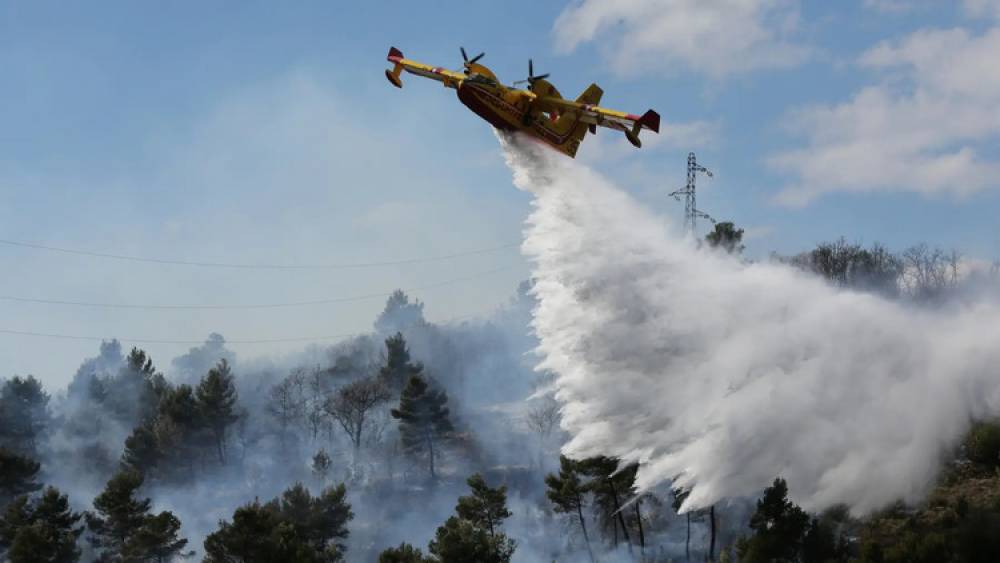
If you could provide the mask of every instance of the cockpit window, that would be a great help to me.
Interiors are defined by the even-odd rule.
[[[472,73],[466,80],[471,82],[485,84],[490,85],[494,85],[498,82],[484,75],[476,73]]]

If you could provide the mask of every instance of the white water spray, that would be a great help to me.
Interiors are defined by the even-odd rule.
[[[725,498],[754,494],[780,475],[788,481],[792,498],[810,510],[843,502],[860,514],[899,499],[914,501],[923,496],[937,474],[943,457],[952,451],[973,418],[996,412],[1000,402],[1000,308],[991,302],[938,313],[920,311],[871,295],[834,289],[817,278],[778,264],[751,264],[692,245],[594,171],[519,138],[501,138],[516,186],[533,194],[535,210],[528,220],[523,251],[533,261],[539,302],[532,323],[540,339],[541,368],[556,372],[557,397],[563,404],[563,426],[573,437],[563,450],[569,456],[611,455],[642,462],[637,481],[642,488],[669,480],[692,490],[684,510],[704,507]]]

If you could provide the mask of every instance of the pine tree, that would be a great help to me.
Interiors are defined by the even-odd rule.
[[[590,559],[594,562],[594,557],[590,543],[583,511],[586,505],[586,489],[580,478],[580,468],[577,462],[564,456],[560,456],[560,470],[558,475],[550,474],[545,477],[547,488],[546,495],[552,503],[556,512],[576,515],[578,519]]]
[[[297,483],[283,493],[280,501],[281,513],[284,519],[292,524],[300,537],[304,537],[309,545],[317,552],[339,561],[347,547],[342,543],[348,536],[347,522],[354,517],[346,500],[346,487],[342,484],[324,489],[317,497],[312,497],[308,490],[301,483]]]
[[[424,556],[423,552],[419,549],[407,543],[401,543],[398,547],[386,549],[380,553],[378,563],[436,563],[435,560]]]
[[[18,454],[0,446],[0,507],[4,506],[19,495],[36,491],[43,486],[35,481],[41,465],[32,459]]]
[[[436,479],[435,462],[437,453],[436,449],[441,441],[447,439],[454,430],[450,420],[446,393],[442,390],[431,388],[423,377],[412,376],[402,392],[398,409],[391,409],[391,415],[399,421],[399,431],[404,452],[412,456],[427,455],[429,472],[432,479]]]
[[[134,429],[131,435],[126,438],[123,451],[121,464],[124,469],[135,471],[147,476],[156,468],[160,461],[161,455],[155,432],[151,424],[147,423],[139,426]]]
[[[95,548],[102,551],[104,556],[109,558],[138,557],[153,557],[146,551],[139,551],[140,547],[151,547],[137,543],[140,534],[148,534],[150,529],[143,530],[153,518],[169,520],[163,513],[153,517],[149,513],[151,503],[150,499],[136,499],[136,493],[143,483],[143,475],[134,471],[122,471],[115,475],[107,484],[103,492],[94,499],[95,513],[85,513],[85,517],[90,534],[90,541]]]
[[[219,524],[219,529],[206,537],[204,544],[206,554],[205,563],[228,563],[237,561],[250,562],[291,561],[294,554],[293,546],[280,543],[278,529],[282,522],[279,512],[273,502],[262,505],[258,501],[236,508],[231,523],[223,520]]]
[[[488,531],[467,520],[452,516],[435,532],[435,539],[430,542],[429,551],[443,563],[466,563],[474,561],[478,563],[509,563],[516,548],[516,542],[501,534],[495,537],[489,535]]]
[[[486,529],[491,536],[496,536],[499,527],[503,520],[512,515],[506,506],[506,486],[501,486],[497,488],[490,488],[481,474],[477,473],[468,478],[467,482],[472,491],[472,495],[460,497],[455,511],[459,517]]]
[[[750,520],[750,527],[753,532],[752,536],[741,541],[738,547],[740,561],[749,562],[794,561],[798,560],[803,540],[809,526],[810,518],[804,511],[789,500],[787,496],[788,490],[786,482],[778,477],[771,486],[765,490],[763,497],[757,501],[756,509]]]
[[[83,527],[77,527],[82,515],[71,511],[67,497],[54,488],[49,486],[39,498],[33,500],[27,495],[20,496],[9,505],[0,520],[0,554],[6,551],[7,558],[12,563],[46,562],[51,563],[72,563],[79,560],[81,551],[77,545],[77,540],[83,531]]]
[[[48,406],[49,396],[44,391],[40,381],[30,375],[26,377],[16,376],[5,382],[0,390],[0,446],[4,446],[24,454],[34,455],[38,437],[46,428],[49,418]]]
[[[223,359],[205,375],[199,383],[196,394],[203,421],[212,434],[215,444],[220,464],[225,465],[226,430],[239,419],[237,408],[238,397],[230,367],[226,359]]]
[[[189,385],[184,384],[165,392],[161,400],[153,427],[162,461],[162,465],[168,465],[172,468],[187,467],[187,476],[193,476],[197,462],[208,443],[208,435],[194,391]],[[179,471],[171,471],[176,478]]]
[[[633,486],[635,473],[631,471],[618,471],[619,461],[615,458],[598,456],[579,461],[579,466],[583,473],[592,478],[586,485],[587,490],[593,492],[595,497],[595,504],[601,508],[601,513],[605,520],[610,522],[615,540],[617,545],[617,527],[614,522],[619,525],[626,543],[631,551],[631,540],[622,509],[622,502],[630,497],[634,492]]]
[[[150,515],[145,518],[143,525],[130,536],[124,550],[125,560],[152,561],[163,563],[169,561],[174,557],[181,554],[188,540],[179,536],[181,522],[172,512],[164,511],[155,516]]]
[[[505,563],[509,562],[516,548],[516,542],[505,535],[500,529],[503,521],[511,515],[506,506],[506,487],[490,488],[480,474],[474,474],[467,481],[473,494],[459,498],[456,508],[457,516],[451,517],[436,532],[435,538],[429,545],[430,552],[440,559],[442,563],[457,563],[469,561],[488,563]]]
[[[346,498],[345,486],[329,487],[314,498],[302,484],[298,483],[283,493],[281,497],[266,504],[255,502],[241,507],[234,512],[233,523],[221,521],[219,529],[207,537],[204,543],[207,563],[218,563],[234,561],[284,561],[332,563],[342,561],[346,547],[342,541],[348,537],[347,522],[354,517]]]
[[[396,395],[400,392],[413,376],[422,376],[423,366],[419,363],[411,363],[411,357],[405,340],[402,334],[398,332],[385,340],[386,350],[386,364],[380,368],[379,375],[380,380]]]
[[[105,403],[119,421],[132,427],[151,420],[156,416],[160,399],[170,387],[161,373],[157,372],[150,357],[141,349],[133,348],[117,375],[104,383]]]

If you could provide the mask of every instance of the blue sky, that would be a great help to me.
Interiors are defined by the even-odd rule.
[[[608,174],[648,205],[675,219],[683,207],[665,195],[683,184],[686,153],[692,149],[717,176],[700,184],[700,207],[719,219],[731,219],[748,230],[748,254],[792,253],[838,236],[900,248],[920,242],[958,249],[975,260],[1000,257],[1000,111],[1000,4],[997,0],[810,2],[791,0],[588,0],[584,2],[368,2],[92,3],[0,2],[0,239],[121,254],[191,260],[260,263],[337,263],[406,259],[516,244],[530,201],[512,186],[491,130],[439,85],[410,76],[400,92],[382,74],[389,45],[431,65],[460,66],[459,46],[488,53],[484,60],[507,82],[524,77],[528,57],[570,98],[595,81],[605,90],[603,105],[637,113],[653,107],[663,116],[665,128],[640,151],[605,130],[585,142],[578,159]],[[513,248],[446,261],[356,270],[258,271],[211,269],[103,260],[0,245],[0,296],[139,304],[228,304],[269,303],[356,296],[465,278],[473,279],[413,293],[426,301],[429,318],[443,320],[492,310],[508,298],[529,269]],[[0,300],[0,330],[197,341],[215,330],[232,339],[280,338],[365,331],[383,303],[378,298],[321,307],[243,311],[159,311],[67,307]],[[0,334],[0,375],[35,373],[54,385],[67,381],[82,358],[96,352],[97,343]],[[301,343],[234,347],[243,357],[294,350]],[[189,345],[148,345],[163,368]]]

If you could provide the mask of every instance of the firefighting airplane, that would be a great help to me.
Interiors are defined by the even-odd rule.
[[[464,48],[460,48],[464,63],[464,72],[458,72],[439,67],[433,67],[405,58],[397,48],[391,47],[386,60],[394,64],[393,70],[385,70],[386,77],[396,87],[402,88],[401,71],[441,81],[445,87],[456,89],[459,100],[475,113],[500,130],[521,131],[541,140],[570,157],[574,157],[586,132],[596,133],[597,125],[621,131],[635,147],[640,147],[639,133],[643,128],[659,133],[660,116],[651,109],[641,116],[604,108],[598,106],[603,90],[593,83],[574,101],[564,99],[553,85],[546,80],[549,74],[535,75],[530,58],[528,78],[513,84],[527,83],[527,90],[502,85],[490,69],[478,63],[485,53],[468,58]]]

